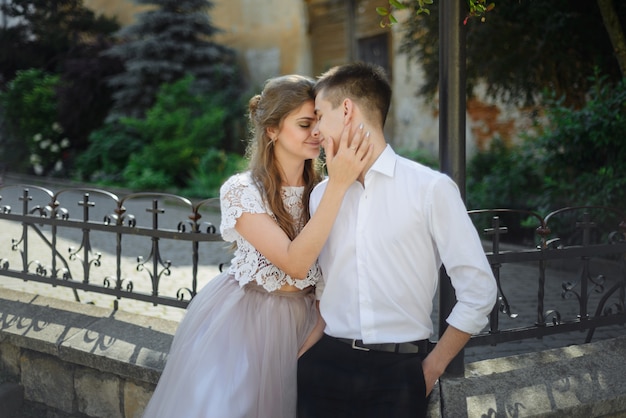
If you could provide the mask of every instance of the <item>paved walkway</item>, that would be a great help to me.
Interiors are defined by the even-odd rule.
[[[513,312],[518,316],[514,319],[501,315],[500,329],[523,327],[533,324],[537,319],[536,306],[538,270],[536,266],[524,264],[504,265],[501,273],[502,285]],[[501,344],[494,346],[467,348],[465,354],[466,363],[485,359],[519,354],[583,343],[587,333],[574,332],[547,337]],[[189,243],[164,242],[161,248],[163,257],[172,260],[171,275],[162,277],[161,294],[174,295],[178,289],[189,285],[191,279],[190,252]],[[564,319],[575,317],[579,306],[575,296],[564,300],[561,295],[563,282],[578,282],[578,271],[552,268],[548,271],[547,276],[545,310],[557,309]],[[124,237],[129,240],[138,240],[129,244],[134,254],[125,254],[122,263],[122,277],[132,278],[136,291],[149,291],[150,281],[146,272],[137,272],[137,254],[147,257],[150,251],[150,238]],[[229,260],[229,251],[224,243],[208,243],[201,248],[198,289],[219,273],[218,264]],[[0,290],[6,288],[69,300],[76,300],[72,289],[51,286],[33,282],[28,282],[0,276]],[[114,235],[102,233],[92,233],[93,250],[102,253],[102,265],[97,268],[97,277],[115,277]],[[162,306],[153,306],[148,303],[130,300],[120,300],[119,309],[137,314],[148,315],[179,321],[184,315],[184,309]],[[11,240],[20,237],[21,226],[7,221],[0,221],[0,259],[9,262],[11,266],[20,265],[19,252],[11,250]],[[80,301],[111,308],[115,298],[105,295],[77,291]],[[80,247],[80,231],[59,231],[58,249]],[[18,212],[20,189],[12,187],[8,189],[0,189],[1,206],[9,204]],[[626,335],[626,328],[620,325],[597,329],[594,335],[594,341]],[[76,206],[82,195],[79,193],[65,197],[62,206],[78,214],[70,214],[71,219],[79,217],[81,208]],[[165,215],[171,216],[172,228],[189,214],[186,208],[174,206],[167,208]],[[40,254],[43,259],[51,253],[44,241],[31,238],[29,244],[30,254]],[[136,207],[127,207],[128,211],[137,215],[145,213],[146,203],[138,202]],[[206,219],[219,226],[219,214],[212,216],[208,214]],[[590,313],[594,311],[600,294],[592,298]],[[7,176],[4,181],[8,185],[22,182]],[[48,204],[45,199],[32,204]],[[167,216],[160,225],[167,226]],[[437,312],[432,317],[437,321]],[[615,279],[607,276],[608,281]]]

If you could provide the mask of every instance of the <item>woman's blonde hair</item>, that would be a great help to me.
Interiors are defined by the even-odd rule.
[[[297,75],[288,75],[269,79],[266,83],[262,92],[251,98],[249,102],[249,120],[251,127],[251,134],[246,153],[249,159],[249,167],[254,181],[265,198],[279,225],[293,241],[297,234],[296,224],[305,223],[310,218],[309,205],[309,197],[313,188],[322,178],[320,165],[317,159],[305,161],[303,177],[305,183],[304,187],[303,202],[304,208],[303,219],[294,221],[284,206],[281,194],[282,179],[281,172],[275,157],[273,140],[267,135],[267,128],[280,128],[283,121],[289,114],[300,107],[306,102],[314,99],[313,87],[315,83],[313,79]]]

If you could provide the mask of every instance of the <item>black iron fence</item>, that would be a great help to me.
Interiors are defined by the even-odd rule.
[[[78,301],[78,290],[107,294],[119,300],[126,298],[163,305],[185,308],[198,291],[200,271],[206,264],[219,265],[228,262],[230,255],[219,233],[219,205],[216,198],[194,202],[183,197],[161,193],[133,193],[122,195],[94,188],[71,188],[54,192],[44,187],[28,185],[7,185],[0,189],[0,276],[71,288]],[[490,316],[489,328],[471,339],[468,346],[489,345],[577,330],[587,331],[586,341],[590,341],[597,327],[626,323],[625,299],[626,281],[626,216],[622,210],[604,207],[573,207],[559,210],[543,216],[533,212],[503,209],[469,211],[488,246],[487,255],[498,283],[499,299]],[[531,323],[516,322],[515,300],[520,286],[535,289],[535,315]],[[535,273],[520,284],[507,276],[507,266],[522,264]],[[572,279],[555,284],[548,273],[555,267],[569,271]],[[513,231],[525,245],[509,248],[505,241]],[[176,265],[186,266],[184,277],[172,277]],[[165,282],[176,285],[168,293],[161,290]],[[564,302],[565,308],[559,306],[556,299]],[[441,295],[449,300],[455,295]],[[507,319],[507,326],[502,326],[503,319]]]
[[[0,188],[0,231],[0,276],[72,288],[76,299],[80,300],[77,290],[111,295],[118,299],[126,298],[163,305],[185,308],[198,290],[199,269],[206,260],[201,260],[202,247],[215,242],[220,247],[204,248],[204,253],[220,252],[221,260],[213,261],[219,264],[228,261],[228,255],[221,250],[224,246],[216,222],[211,220],[219,217],[219,203],[217,199],[209,199],[194,203],[185,197],[164,193],[133,193],[120,196],[105,190],[90,188],[71,188],[55,192],[43,187],[31,185],[8,185]],[[171,278],[174,264],[187,266],[189,271],[185,279]],[[175,280],[178,286],[172,294],[164,294],[159,287],[168,280]],[[20,225],[17,236],[9,236],[8,225]],[[176,263],[166,252],[178,257]],[[103,269],[104,264],[115,269]],[[63,247],[68,241],[73,245]]]
[[[585,342],[590,342],[596,327],[626,323],[625,297],[626,283],[626,212],[615,208],[591,206],[560,208],[544,217],[534,212],[519,210],[498,209],[494,210],[473,210],[468,213],[475,219],[488,217],[492,223],[489,227],[479,228],[490,241],[487,256],[497,282],[499,299],[490,316],[489,329],[471,339],[467,347],[500,343],[574,331],[587,331]],[[520,294],[519,288],[535,289],[535,314],[533,323],[503,328],[499,325],[502,317],[518,319],[511,302],[517,295],[509,289],[517,289]],[[527,233],[521,235],[531,239],[530,248],[503,249],[502,240],[510,230],[501,218],[518,219],[522,222],[511,222],[518,227],[525,224]],[[506,265],[523,264],[534,269],[535,277],[524,277],[525,283],[514,283],[503,274]],[[571,278],[558,283],[550,280],[550,272],[565,273]]]

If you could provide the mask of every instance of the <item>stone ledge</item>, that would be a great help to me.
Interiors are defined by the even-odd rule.
[[[178,322],[160,319],[50,298],[0,288],[0,371],[19,377],[24,384],[26,400],[38,402],[67,413],[79,413],[83,416],[140,417],[160,376]],[[626,417],[626,364],[626,336],[615,339],[466,364],[465,376],[461,378],[443,376],[431,397],[428,416],[444,418],[505,416],[548,417]],[[107,396],[103,396],[101,381],[107,381]],[[57,370],[54,377],[41,371],[49,369]]]
[[[178,322],[139,315],[45,297],[0,288],[0,342],[6,341],[15,346],[51,355],[65,362],[81,365],[135,380],[152,384],[156,384],[164,365]]]
[[[626,363],[626,337],[514,356],[481,361],[467,364],[464,378],[444,378],[440,379],[441,391],[442,417],[488,417],[495,416],[562,417],[584,418],[595,417],[626,417]]]

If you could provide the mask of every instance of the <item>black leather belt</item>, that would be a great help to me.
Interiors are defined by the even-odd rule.
[[[378,351],[407,354],[408,353],[413,353],[428,354],[430,343],[427,339],[416,341],[401,343],[385,343],[365,344],[362,340],[341,338],[332,337],[339,341],[349,345],[355,350],[370,351]]]

